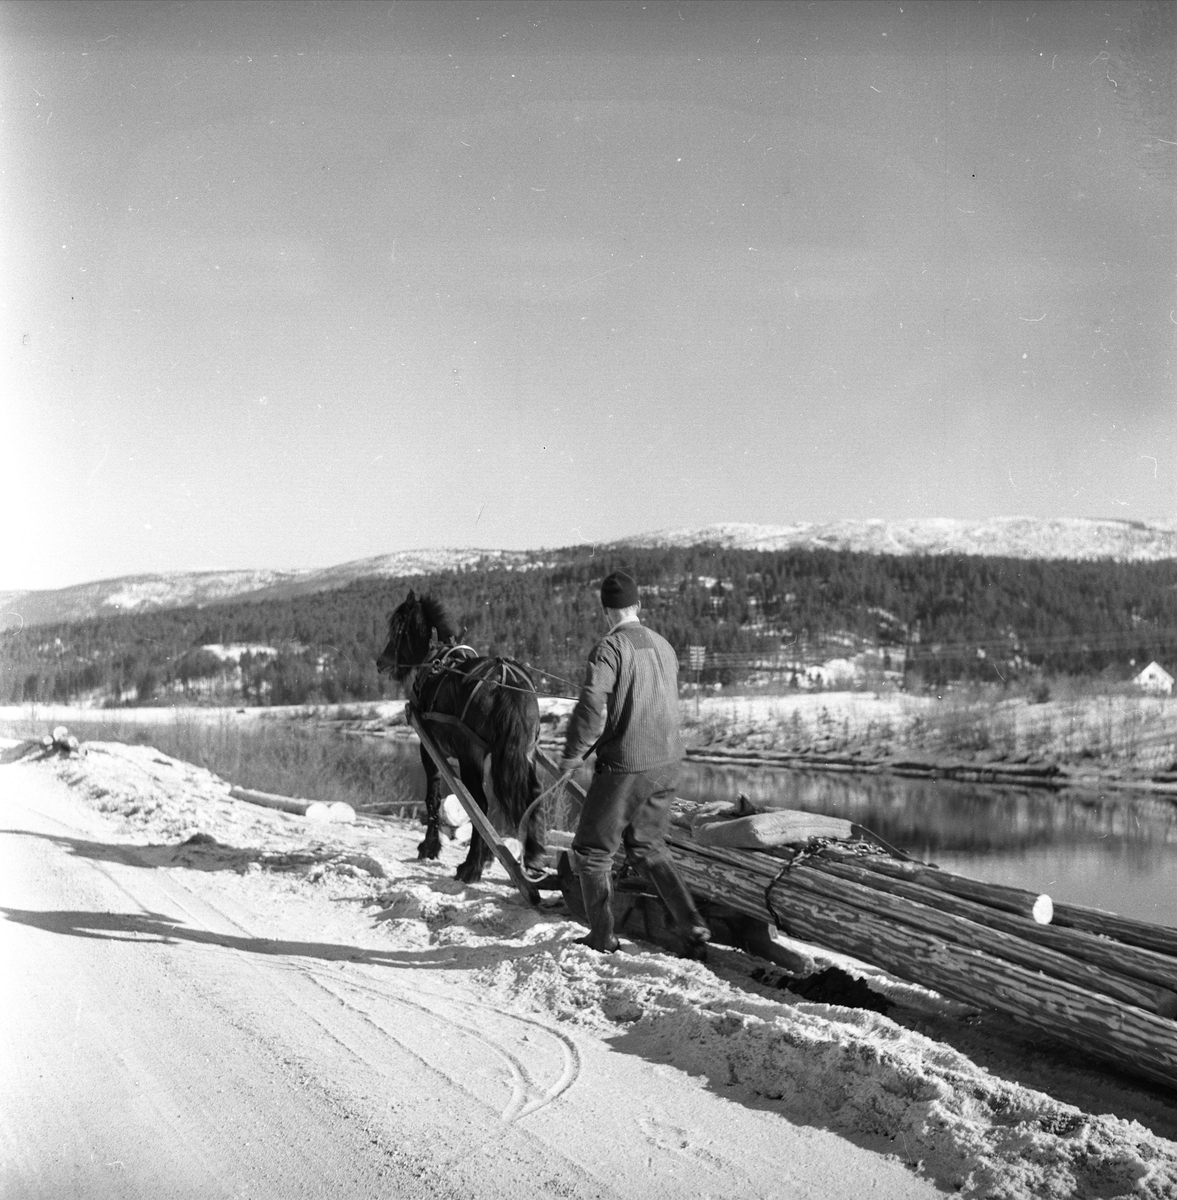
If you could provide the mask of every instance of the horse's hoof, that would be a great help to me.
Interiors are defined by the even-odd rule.
[[[620,948],[621,942],[614,936],[605,943],[599,944],[590,935],[574,939],[574,944],[585,946],[599,953],[606,954],[611,954],[617,952]]]
[[[685,959],[706,963],[708,946],[711,939],[710,929],[704,925],[690,927],[679,956]]]
[[[440,844],[431,844],[427,841],[423,841],[417,848],[417,852],[418,860],[430,860],[437,859],[440,853]]]

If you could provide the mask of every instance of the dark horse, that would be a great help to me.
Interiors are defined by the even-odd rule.
[[[512,659],[480,657],[471,647],[458,645],[456,633],[441,603],[411,591],[389,618],[388,642],[377,660],[377,669],[407,683],[408,700],[444,755],[458,759],[461,781],[485,813],[488,809],[488,787],[516,829],[540,792],[534,758],[540,726],[537,696],[530,674]],[[442,775],[423,745],[420,752],[426,775],[426,834],[417,851],[420,859],[435,859],[440,853],[439,814],[443,791]],[[475,831],[465,860],[457,869],[456,878],[468,883],[478,881],[492,851]],[[544,847],[534,834],[531,820],[524,836],[523,867],[529,875],[540,871]]]

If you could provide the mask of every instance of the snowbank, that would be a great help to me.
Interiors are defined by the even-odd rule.
[[[1169,1196],[1177,1189],[1177,1145],[1155,1137],[1139,1123],[1094,1116],[1023,1087],[994,1078],[962,1054],[907,1029],[879,1014],[827,1005],[791,1004],[750,997],[703,967],[653,954],[604,960],[588,951],[566,949],[508,961],[486,974],[506,999],[561,1018],[593,1025],[607,1036],[619,1023],[629,1027],[617,1042],[640,1042],[642,1053],[668,1059],[718,1086],[741,1084],[760,1096],[781,1102],[781,1112],[794,1120],[901,1146],[905,1158],[938,1183],[969,1197]]]

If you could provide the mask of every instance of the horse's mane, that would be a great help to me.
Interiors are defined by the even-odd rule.
[[[418,596],[420,612],[427,629],[436,629],[438,642],[457,641],[457,632],[442,603],[429,595]]]

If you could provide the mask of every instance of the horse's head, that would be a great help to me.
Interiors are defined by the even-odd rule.
[[[405,600],[394,610],[389,619],[388,642],[376,661],[378,673],[391,673],[398,682],[403,682],[411,670],[424,662],[435,642],[455,642],[456,636],[451,623],[441,604],[429,596],[418,597],[412,589]]]

